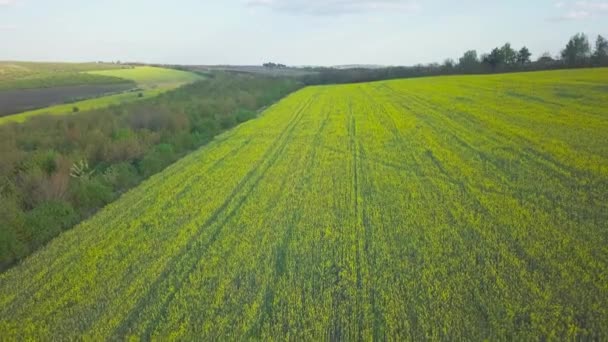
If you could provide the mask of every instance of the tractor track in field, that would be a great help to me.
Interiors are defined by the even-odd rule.
[[[272,302],[274,298],[274,289],[280,277],[286,273],[286,260],[290,241],[292,240],[294,228],[300,219],[299,210],[292,211],[289,219],[289,223],[285,232],[273,254],[275,255],[271,280],[264,290],[263,302],[257,315],[258,318],[246,334],[247,338],[260,338],[261,329],[266,321],[272,317]],[[316,159],[317,152],[321,142],[321,138],[329,120],[331,114],[331,110],[326,110],[326,114],[315,134],[312,139],[312,144],[306,157],[303,166],[300,171],[303,173],[296,187],[301,190],[307,188],[310,184],[312,180],[310,173],[311,168]],[[293,203],[296,204],[302,201],[301,197],[296,197]],[[283,188],[289,178],[284,178],[281,188]],[[271,210],[275,202],[267,208]]]
[[[39,283],[46,283],[50,280],[49,275],[59,267],[65,268],[65,266],[58,266],[63,259],[59,258],[54,260],[46,269],[46,273],[39,280],[30,282],[24,292],[24,296],[27,296],[28,290],[26,289],[34,289]],[[251,139],[247,139],[242,144],[228,152],[207,168],[205,172],[219,166],[231,155],[236,153],[248,145]],[[176,196],[177,200],[186,193],[190,185],[194,184],[201,179],[203,172],[202,172],[193,177],[191,181],[185,184],[181,184],[182,189]],[[122,210],[119,215],[113,218],[115,221],[120,222],[126,217],[134,215],[132,211],[128,210]],[[146,211],[147,207],[138,205],[148,199],[145,198],[141,198],[130,208],[139,208],[137,216]],[[96,239],[92,236],[87,240],[79,242],[83,244],[88,244],[88,242]],[[116,241],[121,241],[117,236],[107,235],[105,239],[115,238]],[[70,264],[75,263],[80,259],[74,255]],[[156,177],[156,181],[152,180],[148,180],[145,182],[153,182],[157,183],[163,179]],[[10,303],[18,302],[20,298],[15,297]],[[10,308],[12,304],[8,303],[5,303],[4,308]],[[127,234],[128,232],[124,230],[121,230],[116,233]],[[173,202],[167,202],[164,208],[170,206]],[[66,254],[63,258],[68,258],[71,254]]]
[[[169,292],[169,294],[159,307],[159,312],[156,319],[147,324],[144,334],[149,339],[153,329],[162,317],[166,316],[166,311],[188,274],[194,271],[203,255],[199,253],[189,266],[184,267],[185,271],[174,276],[178,279],[174,282],[170,281],[173,270],[180,269],[177,265],[189,254],[194,255],[193,251],[200,250],[203,254],[217,239],[227,222],[232,218],[247,199],[248,195],[252,192],[268,170],[283,152],[295,128],[302,118],[306,109],[313,103],[314,95],[298,111],[283,131],[258,162],[237,185],[226,199],[200,227],[192,236],[202,236],[202,232],[205,228],[215,225],[210,237],[204,241],[196,239],[190,239],[182,249],[168,261],[167,265],[150,287],[147,294],[143,295],[120,326],[116,328],[112,336],[119,338],[126,335],[129,331],[129,326],[136,321],[139,316],[151,302],[150,298],[159,298],[161,293]],[[173,291],[165,291],[163,285],[169,286],[172,282],[176,284]],[[229,210],[233,201],[237,203]],[[223,217],[221,216],[224,212],[228,213]]]
[[[542,152],[537,148],[527,148],[512,150],[512,154],[522,163],[528,163],[532,169],[543,170],[542,174],[548,176],[565,188],[569,188],[578,184],[575,175],[579,177],[589,176],[550,157],[546,152]],[[428,116],[420,116],[430,127],[445,136],[449,136],[464,148],[477,155],[485,162],[493,166],[494,172],[498,172],[502,175],[502,179],[509,179],[512,173],[500,159],[465,141],[466,132],[468,127],[475,126],[475,122],[465,119],[469,114],[465,113],[460,113],[464,123],[444,115],[443,119],[452,123],[450,130],[446,129],[445,123],[441,125],[434,121],[429,121]],[[526,202],[530,205],[541,206],[538,202],[538,198],[551,197],[551,193],[540,187],[524,190],[516,183],[511,181],[500,184],[511,194],[517,193],[521,201]],[[491,216],[490,211],[473,193],[471,187],[477,188],[482,191],[496,193],[496,190],[485,188],[481,185],[472,184],[466,187],[462,180],[450,177],[453,183],[459,187],[466,194],[477,203],[477,207],[486,215]],[[410,98],[402,93],[398,93],[394,89],[387,87],[393,91],[397,97],[405,101],[412,101],[430,110],[440,112],[441,109],[448,110],[415,95]],[[484,136],[485,140],[490,144],[497,146],[510,146],[514,144],[513,140],[508,138],[503,132],[496,136]],[[555,201],[555,207],[566,212],[572,211],[573,204],[564,203],[560,201]],[[520,146],[535,146],[529,139],[518,135],[517,139]],[[419,115],[418,111],[401,102],[402,106],[415,115]],[[584,231],[578,234],[583,237],[588,233]],[[586,211],[585,207],[578,210]]]

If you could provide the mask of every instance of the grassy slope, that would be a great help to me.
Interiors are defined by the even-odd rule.
[[[94,75],[82,73],[82,72],[94,70],[112,70],[124,68],[124,66],[112,64],[90,63],[45,63],[23,62],[4,62],[0,61],[0,91],[5,90],[43,88],[47,87],[77,85],[86,84],[104,84],[125,82],[125,80],[117,77]]]
[[[178,70],[146,66],[144,67],[136,67],[132,69],[116,70],[93,71],[87,72],[90,74],[104,76],[116,77],[131,80],[135,82],[141,87],[145,88],[168,87],[175,87],[186,83],[190,83],[199,80],[200,76],[192,73]]]
[[[98,70],[121,69],[126,67],[122,65],[99,63],[55,63],[33,62],[0,61],[0,81],[20,79],[42,74],[44,75],[62,73],[84,72],[87,71]]]
[[[78,107],[80,112],[95,109],[103,108],[117,104],[137,101],[142,99],[156,96],[162,93],[176,88],[184,84],[193,82],[202,78],[195,74],[176,70],[152,67],[136,67],[129,69],[123,69],[100,71],[88,71],[87,74],[106,77],[119,78],[129,80],[134,82],[143,90],[139,92],[133,92],[111,95],[77,102],[69,104],[63,104],[21,113],[0,118],[0,124],[11,122],[22,122],[32,117],[43,114],[58,115],[63,115],[71,113],[74,107]],[[142,92],[143,98],[137,95]]]
[[[142,184],[75,229],[64,234],[22,264],[0,276],[0,334],[6,338],[65,339],[79,335],[91,339],[121,338],[127,335],[168,338],[242,339],[246,338],[353,339],[389,336],[398,339],[534,340],[578,335],[607,339],[608,301],[608,162],[607,69],[486,76],[447,77],[306,88],[267,110],[262,117],[239,127]]]
[[[128,83],[128,81],[124,79],[116,77],[104,76],[81,73],[56,73],[58,74],[42,75],[38,75],[31,77],[15,80],[8,81],[4,82],[0,81],[0,91],[13,90],[47,88],[65,86],[87,85],[106,84]]]

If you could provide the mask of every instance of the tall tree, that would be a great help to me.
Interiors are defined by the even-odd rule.
[[[531,54],[527,47],[526,48],[525,46],[521,48],[517,54],[517,63],[521,65],[529,64],[532,61],[530,60]]]
[[[599,34],[596,40],[595,49],[595,50],[593,54],[593,60],[595,64],[600,65],[608,65],[608,42],[605,38],[600,35]]]
[[[500,48],[500,53],[502,56],[503,63],[507,65],[512,65],[516,64],[517,60],[517,52],[511,47],[510,43],[507,43]]]
[[[459,68],[465,72],[474,72],[478,70],[479,68],[479,62],[480,64],[477,54],[478,53],[474,50],[470,50],[466,52],[465,52],[463,56],[459,59],[459,63],[458,64]]]
[[[564,50],[562,50],[561,56],[565,63],[570,66],[575,66],[582,65],[587,62],[590,54],[590,45],[587,36],[583,33],[579,33],[572,37],[567,44]]]
[[[500,66],[504,64],[504,56],[502,53],[501,49],[497,48],[494,48],[489,55],[484,55],[482,62],[485,64],[489,65],[491,67],[492,71],[494,71]]]
[[[442,71],[450,73],[453,72],[455,65],[454,59],[448,58],[446,59],[445,59],[441,67]]]

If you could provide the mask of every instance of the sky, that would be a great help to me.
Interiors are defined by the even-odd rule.
[[[441,62],[447,58],[456,59],[469,49],[475,49],[480,54],[507,42],[516,48],[526,45],[536,57],[547,51],[556,56],[572,35],[578,32],[585,32],[593,43],[598,33],[608,38],[608,0],[581,1],[575,0],[509,0],[224,0],[0,0],[0,60],[61,61],[134,61],[150,63],[211,65],[219,64],[256,65],[270,61],[292,65],[336,65],[355,64],[410,65],[421,63]]]

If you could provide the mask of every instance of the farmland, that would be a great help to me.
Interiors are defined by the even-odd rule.
[[[91,63],[47,63],[25,62],[4,62],[0,61],[0,91],[9,90],[47,88],[61,86],[70,86],[88,84],[102,84],[125,83],[125,80],[117,77],[95,75],[85,73],[86,71],[99,70],[117,70],[129,67],[115,64]]]
[[[68,63],[1,62],[0,63],[0,117],[35,109],[68,102],[74,102],[82,98],[97,97],[107,94],[120,92],[136,87],[133,81],[118,77],[89,74],[83,71],[112,69],[117,70],[128,67],[113,64],[91,63],[72,64]]]
[[[148,180],[72,230],[66,232],[18,266],[0,275],[0,336],[7,340],[100,339],[148,338],[241,340],[245,339],[360,340],[380,339],[529,340],[580,338],[604,340],[608,337],[608,210],[608,68],[501,75],[440,77],[304,88],[266,110],[258,119],[242,124]]]
[[[70,99],[77,98],[79,93],[84,93],[84,86],[74,87],[66,87],[64,92],[57,90],[57,84],[45,89],[31,89],[21,91],[25,93],[35,91],[39,93],[35,96],[22,95],[45,108],[33,109],[8,116],[0,117],[0,124],[8,122],[22,122],[32,117],[44,114],[57,115],[63,115],[73,112],[73,108],[77,107],[79,112],[102,108],[123,103],[139,101],[144,98],[153,97],[178,87],[201,79],[201,77],[193,73],[163,68],[145,67],[123,68],[91,71],[83,67],[84,71],[78,73],[74,80],[82,79],[97,80],[85,88],[91,89],[86,94],[99,95],[95,98],[82,100],[70,103],[60,103]],[[0,91],[0,105],[7,108],[9,104],[13,107],[0,112],[6,114],[15,113],[14,109],[32,107],[32,103],[16,103],[18,89],[4,92],[4,97]],[[116,82],[103,86],[99,80],[118,80],[123,83]],[[128,92],[124,90],[137,88],[138,91]]]
[[[89,71],[87,74],[99,76],[112,77],[126,79],[134,81],[142,88],[155,88],[159,87],[172,88],[188,83],[194,82],[201,79],[198,75],[188,72],[177,70],[155,67],[143,66],[128,69]]]
[[[56,86],[47,88],[33,89],[24,89],[4,91],[0,91],[0,104],[3,104],[0,108],[0,116],[2,116],[25,111],[29,109],[43,107],[54,104],[58,102],[69,102],[77,99],[97,96],[110,93],[126,91],[133,88],[133,84],[129,83],[119,83],[117,84],[81,85],[73,86]],[[69,106],[66,107],[74,108]]]
[[[51,75],[55,75],[67,73],[83,72],[97,70],[112,70],[125,68],[125,65],[106,63],[59,63],[37,62],[7,61],[0,61],[0,80],[5,81],[32,78],[36,78]]]

